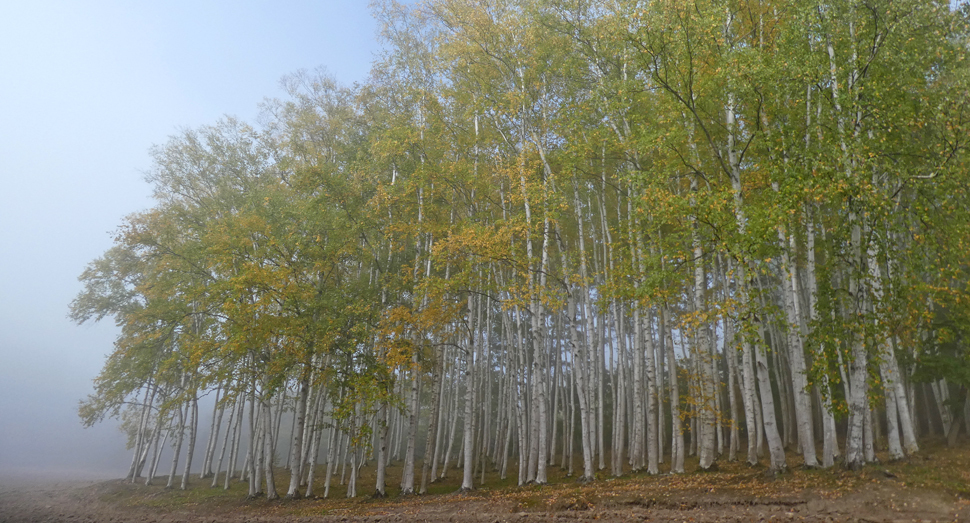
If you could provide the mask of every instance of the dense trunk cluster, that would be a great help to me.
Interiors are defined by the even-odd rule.
[[[663,2],[559,0],[435,0],[411,9],[388,1],[375,6],[388,47],[366,84],[344,89],[323,74],[300,73],[285,79],[290,98],[267,103],[260,129],[231,119],[180,135],[154,150],[155,207],[127,218],[113,248],[87,268],[71,315],[78,321],[114,316],[123,331],[80,414],[87,423],[120,415],[134,450],[129,479],[160,475],[162,449],[174,446],[168,482],[186,487],[196,447],[214,487],[246,478],[250,494],[275,497],[278,466],[290,470],[287,496],[312,495],[321,471],[325,497],[334,476],[348,479],[348,495],[357,495],[357,470],[367,462],[377,467],[376,494],[385,495],[390,460],[402,461],[401,493],[424,492],[431,481],[462,468],[462,489],[473,489],[487,469],[517,475],[519,484],[547,482],[549,467],[562,467],[587,482],[602,474],[684,472],[685,456],[696,455],[702,470],[739,458],[780,472],[792,451],[809,467],[862,466],[884,445],[893,460],[915,452],[919,435],[938,431],[955,440],[967,417],[970,214],[967,14],[925,0]],[[198,402],[214,397],[210,425]]]

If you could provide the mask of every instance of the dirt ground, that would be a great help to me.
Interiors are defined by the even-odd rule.
[[[940,491],[909,487],[891,477],[882,478],[874,479],[855,486],[850,491],[834,495],[829,491],[808,488],[786,493],[784,488],[767,488],[765,496],[729,486],[696,488],[689,484],[670,489],[658,489],[634,482],[616,483],[616,490],[600,481],[594,496],[587,496],[585,487],[533,487],[525,497],[501,491],[414,497],[376,501],[368,500],[337,506],[325,500],[269,501],[263,500],[153,506],[142,497],[132,504],[130,494],[145,487],[127,485],[120,481],[94,482],[25,482],[0,484],[0,522],[31,523],[65,522],[160,523],[192,522],[207,523],[242,522],[280,523],[303,522],[381,522],[414,521],[447,522],[464,521],[490,523],[517,521],[653,521],[657,522],[842,521],[887,522],[918,521],[970,521],[970,501]],[[533,494],[547,488],[538,502]]]

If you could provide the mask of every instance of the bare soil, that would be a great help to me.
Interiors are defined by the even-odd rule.
[[[903,462],[867,466],[863,471],[793,469],[782,476],[767,477],[763,470],[738,463],[721,463],[717,472],[651,476],[635,474],[616,479],[601,479],[583,486],[571,478],[559,477],[556,485],[484,488],[466,494],[450,493],[376,499],[370,497],[287,500],[246,499],[242,483],[230,492],[207,487],[208,481],[195,481],[189,491],[167,490],[159,486],[130,485],[120,480],[100,482],[18,482],[7,480],[0,484],[0,522],[32,523],[63,522],[165,523],[188,522],[211,523],[246,522],[276,523],[307,522],[429,522],[590,521],[719,522],[786,521],[831,522],[836,521],[885,522],[921,521],[970,522],[970,448],[925,453]],[[439,485],[438,492],[449,486]]]

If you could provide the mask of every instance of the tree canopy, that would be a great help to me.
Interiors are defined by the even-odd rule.
[[[155,206],[124,219],[111,249],[85,269],[70,315],[78,323],[113,317],[122,331],[80,414],[86,424],[122,415],[135,450],[128,478],[153,477],[166,439],[175,445],[170,485],[187,435],[182,487],[186,486],[199,423],[198,400],[214,391],[217,398],[202,473],[230,479],[239,462],[253,494],[276,495],[273,465],[289,447],[290,496],[311,495],[320,449],[326,449],[326,490],[339,452],[352,463],[377,462],[379,495],[386,489],[383,467],[395,457],[404,462],[403,493],[422,491],[462,455],[463,488],[474,488],[476,471],[518,463],[518,483],[545,483],[548,466],[561,466],[590,482],[609,465],[609,473],[684,471],[684,455],[697,453],[703,469],[748,447],[745,459],[780,472],[794,449],[809,467],[866,464],[882,444],[894,459],[918,450],[918,435],[943,431],[954,441],[967,417],[970,364],[967,254],[970,250],[968,8],[918,0],[647,2],[628,0],[431,0],[413,7],[386,0],[374,4],[387,46],[366,83],[345,88],[321,70],[285,77],[286,98],[266,102],[259,127],[232,118],[183,132],[152,150]],[[424,452],[420,486],[414,472]],[[223,457],[214,465],[221,430]]]

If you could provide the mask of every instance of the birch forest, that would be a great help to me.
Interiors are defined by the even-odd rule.
[[[881,451],[898,460],[918,450],[922,437],[942,437],[953,443],[970,429],[970,178],[967,149],[970,133],[970,8],[931,0],[431,0],[411,6],[384,0],[373,3],[385,48],[366,83],[342,86],[323,70],[297,72],[281,80],[287,96],[264,102],[257,123],[227,117],[206,127],[184,130],[152,149],[153,208],[128,216],[115,232],[114,246],[86,267],[69,316],[78,323],[111,318],[121,332],[79,413],[85,425],[116,417],[127,434],[132,457],[127,479],[185,489],[248,482],[249,496],[283,497],[327,496],[336,481],[346,482],[348,496],[424,493],[437,478],[460,475],[462,489],[477,489],[487,471],[523,484],[544,484],[555,467],[584,483],[632,473],[682,473],[737,459],[779,474],[789,466],[861,468]],[[360,467],[376,468],[376,484],[357,482]]]

